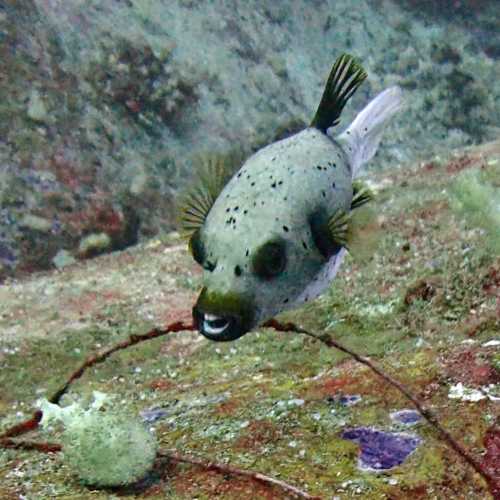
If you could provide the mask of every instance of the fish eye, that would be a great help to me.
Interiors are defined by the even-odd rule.
[[[285,246],[285,242],[281,240],[275,240],[266,243],[259,248],[252,259],[252,264],[253,270],[258,276],[266,279],[270,279],[276,277],[284,271],[287,262]]]
[[[208,260],[206,257],[206,250],[201,237],[199,230],[197,230],[192,236],[189,242],[189,249],[195,261],[206,270],[211,272],[215,270],[218,261],[213,262]]]
[[[189,241],[189,249],[194,259],[199,265],[203,266],[205,260],[206,254],[204,246],[201,237],[199,229],[194,232]]]

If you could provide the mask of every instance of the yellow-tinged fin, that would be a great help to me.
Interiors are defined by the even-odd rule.
[[[330,218],[328,221],[328,228],[330,235],[331,240],[337,245],[341,247],[347,247],[348,243],[349,230],[350,218],[349,214],[342,210],[337,210]]]
[[[371,257],[375,251],[377,246],[380,232],[380,228],[375,210],[364,205],[373,198],[371,194],[364,189],[360,189],[353,198],[353,202],[352,206],[355,210],[348,213],[342,210],[337,211],[332,215],[328,221],[329,238],[335,245],[344,247],[353,255],[356,260],[364,261]]]
[[[189,184],[185,192],[181,195],[180,200],[177,206],[178,220],[178,225],[182,238],[189,239],[203,225],[209,212],[218,196],[241,163],[242,155],[239,153],[232,152],[224,154],[210,154],[199,156],[195,161],[195,175]]]
[[[351,210],[355,210],[361,207],[374,199],[373,193],[360,181],[355,181],[353,184],[353,195],[351,203]]]
[[[339,124],[341,113],[347,102],[366,78],[367,74],[359,63],[354,57],[348,54],[342,54],[335,62],[329,75],[323,95],[315,115],[310,125],[324,132],[330,127]]]
[[[370,260],[376,251],[380,241],[381,234],[381,229],[377,214],[374,208],[369,205],[365,205],[350,213],[348,234],[347,239],[347,246],[349,253],[353,256],[354,260],[362,263]]]

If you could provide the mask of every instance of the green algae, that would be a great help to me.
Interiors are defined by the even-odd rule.
[[[484,174],[480,171],[470,171],[464,172],[457,178],[452,186],[452,207],[459,215],[463,216],[470,225],[482,228],[486,232],[485,244],[486,248],[492,250],[493,252],[500,253],[500,207],[498,201],[500,194],[500,186],[495,186],[494,182],[500,177],[500,168],[496,163]]]

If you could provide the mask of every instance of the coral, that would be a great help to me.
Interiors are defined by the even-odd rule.
[[[84,484],[101,487],[121,486],[133,483],[144,477],[153,466],[156,455],[157,446],[155,438],[148,432],[140,421],[129,415],[123,415],[114,410],[101,411],[108,397],[104,393],[94,392],[94,400],[88,409],[83,408],[81,403],[76,402],[62,408],[45,400],[38,403],[44,413],[41,425],[46,427],[55,421],[61,421],[64,426],[63,441],[64,457]]]

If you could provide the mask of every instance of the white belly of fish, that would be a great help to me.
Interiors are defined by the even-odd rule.
[[[336,255],[332,256],[328,262],[323,267],[311,283],[307,286],[293,304],[297,305],[315,298],[322,294],[328,287],[336,275],[346,253],[346,249],[342,248]]]

